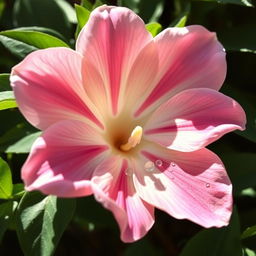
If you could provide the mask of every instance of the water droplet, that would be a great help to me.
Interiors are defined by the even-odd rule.
[[[163,162],[159,159],[155,161],[155,164],[159,167],[161,167],[163,164]]]
[[[172,167],[175,167],[176,165],[173,161],[171,164]]]
[[[151,161],[149,161],[145,163],[144,167],[145,171],[149,172],[153,172],[155,169],[155,164]]]
[[[130,176],[131,176],[133,171],[132,168],[127,168],[125,171],[125,175]]]
[[[206,187],[209,188],[210,186],[210,184],[208,183],[206,183]]]

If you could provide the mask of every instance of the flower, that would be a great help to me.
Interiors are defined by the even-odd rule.
[[[94,194],[95,198],[114,214],[121,231],[121,239],[126,242],[131,242],[144,236],[154,223],[154,207],[160,209],[179,219],[186,218],[205,227],[220,227],[228,224],[232,208],[232,186],[221,160],[205,147],[226,133],[238,129],[243,130],[245,126],[245,115],[243,109],[232,99],[218,92],[225,78],[226,72],[225,52],[215,35],[201,26],[194,25],[183,28],[168,28],[154,38],[146,31],[144,22],[129,9],[121,7],[102,6],[93,11],[88,22],[79,35],[75,51],[67,48],[51,48],[33,52],[12,70],[11,81],[19,109],[30,123],[44,132],[34,143],[29,156],[22,169],[22,178],[28,191],[35,190],[61,197],[76,197]]]

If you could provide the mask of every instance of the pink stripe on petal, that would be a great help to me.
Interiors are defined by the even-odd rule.
[[[159,73],[156,74],[158,81],[152,91],[145,95],[143,104],[139,107],[135,113],[135,117],[141,115],[145,111],[150,111],[168,99],[175,94],[183,90],[193,88],[210,88],[215,90],[219,90],[226,76],[226,66],[225,53],[222,45],[217,40],[215,34],[210,32],[201,26],[194,25],[183,28],[170,28],[165,30],[156,37],[155,38],[155,42],[158,47],[159,57]]]
[[[142,157],[140,161],[135,162],[134,166],[136,173],[133,177],[136,190],[142,199],[160,209],[167,212],[172,216],[179,219],[188,219],[196,223],[205,227],[220,227],[228,224],[232,210],[232,186],[222,163],[218,157],[213,153],[206,149],[202,149],[197,151],[187,153],[169,150],[156,145],[149,145],[142,153]],[[155,170],[145,171],[144,166],[147,161],[155,163]]]
[[[216,140],[227,133],[237,129],[241,130],[245,129],[246,117],[244,112],[240,105],[232,99],[214,90],[203,88],[199,89],[194,89],[186,90],[178,94],[162,105],[152,114],[144,127],[144,135],[147,140],[153,141],[170,148],[181,151],[193,151],[204,147]]]
[[[126,175],[128,166],[128,162],[118,157],[111,157],[97,167],[92,180],[92,186],[96,200],[102,203],[104,207],[112,211],[119,225],[121,232],[121,239],[125,242],[132,242],[139,239],[144,236],[154,223],[154,210],[152,206],[140,199],[134,188],[131,178],[132,174]]]
[[[127,76],[132,65],[141,50],[146,44],[152,40],[152,36],[146,31],[144,23],[136,14],[127,8],[121,7],[101,6],[93,11],[88,22],[79,35],[76,46],[77,51],[81,53],[85,57],[83,65],[85,87],[89,96],[100,109],[101,102],[97,97],[100,95],[106,95],[105,100],[111,108],[111,114],[116,115],[119,110],[119,98]],[[94,81],[98,84],[91,85],[89,81]],[[90,70],[94,71],[91,74]]]
[[[30,54],[19,64],[13,68],[10,79],[19,108],[23,114],[31,124],[41,129],[45,129],[50,125],[64,119],[79,119],[89,120],[98,126],[102,128],[101,118],[97,111],[86,95],[82,82],[81,71],[82,57],[74,51],[67,48],[50,48],[43,50],[39,50]]]
[[[78,121],[61,121],[48,128],[34,143],[30,154],[22,169],[22,178],[25,184],[27,190],[39,190],[46,194],[52,194],[63,197],[85,196],[92,193],[90,184],[90,180],[94,171],[98,164],[102,161],[109,155],[108,148],[105,144],[100,134],[96,129],[91,127],[85,123]]]

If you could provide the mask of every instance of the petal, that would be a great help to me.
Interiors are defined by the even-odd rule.
[[[13,68],[10,80],[20,110],[29,122],[40,129],[45,129],[52,124],[64,119],[89,120],[102,127],[102,125],[99,120],[100,118],[92,104],[89,101],[82,84],[81,72],[82,58],[79,54],[72,50],[67,48],[50,48],[48,49],[35,51],[29,55],[19,64]]]
[[[175,150],[184,151],[193,151],[204,147],[229,132],[237,129],[241,130],[245,129],[246,116],[240,105],[232,99],[216,91],[209,89],[189,89],[191,90],[186,90],[176,95],[168,101],[160,106],[151,116],[144,128],[145,132],[145,139],[156,142]]]
[[[142,200],[141,200],[136,191],[132,182],[131,174],[127,173],[128,162],[118,157],[113,157],[108,159],[98,166],[94,174],[92,181],[92,186],[96,199],[103,204],[103,206],[111,211],[115,217],[119,225],[121,232],[121,239],[125,242],[132,242],[139,239],[144,236],[154,223],[154,208]]]
[[[68,120],[66,121],[61,121],[49,127],[34,143],[30,154],[22,169],[22,178],[25,184],[27,190],[39,190],[46,194],[53,194],[62,197],[75,197],[88,195],[92,193],[90,182],[93,172],[97,166],[109,153],[100,133],[94,128],[83,122],[75,120],[72,121]]]
[[[89,96],[99,109],[104,110],[100,105],[110,106],[109,110],[111,114],[116,115],[119,109],[119,99],[120,95],[124,90],[125,82],[129,72],[135,60],[141,51],[148,43],[152,41],[152,37],[149,32],[145,29],[145,24],[135,13],[128,9],[123,7],[101,6],[93,11],[88,22],[82,30],[77,40],[76,49],[84,56],[83,69],[83,75],[86,90]]]
[[[141,156],[141,160],[134,163],[134,167],[136,171],[136,175],[134,175],[134,185],[141,198],[160,209],[164,210],[172,216],[179,219],[188,219],[196,223],[205,227],[220,227],[228,224],[232,210],[232,186],[222,163],[216,155],[207,149],[203,149],[192,152],[180,152],[167,149],[155,144],[149,145],[146,150],[142,151]],[[147,171],[143,167],[147,161],[156,162],[154,170]]]
[[[165,30],[156,37],[155,38],[155,42],[158,47],[159,59],[159,66],[158,81],[152,91],[148,94],[144,96],[144,102],[137,110],[135,114],[137,116],[141,115],[143,111],[148,112],[155,108],[175,94],[183,90],[193,88],[210,88],[216,90],[220,89],[226,75],[226,66],[225,53],[222,45],[217,40],[215,33],[210,32],[201,26],[194,25],[182,28],[170,28]]]

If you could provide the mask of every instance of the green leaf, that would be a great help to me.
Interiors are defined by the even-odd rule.
[[[251,0],[200,0],[203,1],[210,1],[217,2],[223,4],[232,4],[241,5],[249,7],[252,7],[253,6]]]
[[[189,1],[185,1],[183,2],[178,2],[177,1],[178,5],[176,3],[176,14],[177,18],[170,24],[170,27],[183,27],[185,26],[189,15],[191,10],[191,3]]]
[[[78,23],[76,33],[76,37],[77,37],[83,27],[87,22],[89,20],[90,12],[89,10],[79,5],[75,5],[75,7]]]
[[[178,21],[175,25],[175,27],[184,27],[186,25],[187,19],[187,15],[184,16],[178,20]]]
[[[0,110],[4,110],[6,109],[18,107],[17,106],[15,99],[15,98],[12,91],[3,91],[5,92],[0,92]]]
[[[156,22],[151,22],[153,23],[146,24],[146,28],[152,35],[154,38],[162,29],[162,25],[160,23]]]
[[[81,6],[82,6],[88,10],[91,11],[93,6],[91,2],[88,0],[82,0],[81,2]]]
[[[244,239],[249,237],[254,236],[256,235],[256,225],[253,226],[249,227],[242,233],[242,234],[241,238]]]
[[[242,256],[242,249],[240,239],[240,229],[238,215],[235,209],[234,210],[229,226],[222,228],[213,228],[204,230],[200,232],[191,239],[187,244],[180,255],[181,256],[226,256],[230,255],[235,256]]]
[[[154,22],[158,21],[158,20],[162,14],[164,9],[164,1],[162,0],[139,0],[141,1],[135,0],[120,0],[120,4],[119,5],[128,7],[129,8],[136,12],[146,23]]]
[[[243,255],[244,256],[256,256],[256,252],[248,248],[244,248]]]
[[[58,32],[52,29],[43,27],[33,26],[29,26],[25,27],[21,27],[10,30],[13,31],[35,31],[40,32],[51,35],[60,39],[61,39],[61,40],[66,42],[67,40]]]
[[[35,140],[40,136],[41,132],[37,132],[30,134],[17,141],[17,142],[9,146],[5,151],[7,153],[29,153],[32,145]]]
[[[256,32],[255,25],[253,24],[247,24],[245,25],[237,25],[237,26],[226,29],[224,29],[218,33],[218,37],[219,39],[222,43],[227,51],[235,51],[256,53]]]
[[[92,8],[93,9],[97,8],[98,7],[103,5],[104,3],[100,0],[96,0]]]
[[[2,239],[4,234],[8,227],[14,211],[17,205],[17,202],[13,201],[10,201],[0,204],[0,239],[0,243]]]
[[[67,18],[70,23],[75,23],[73,24],[77,23],[76,14],[74,8],[66,1],[61,0],[57,0],[56,2],[63,11],[65,14]]]
[[[24,184],[22,183],[16,183],[18,184],[13,184],[13,188],[12,195],[13,198],[18,198],[22,197],[25,192],[24,188]]]
[[[69,47],[65,42],[51,35],[36,31],[30,31],[12,30],[8,30],[6,31],[0,32],[0,42],[13,54],[21,58],[23,58],[30,53],[38,49],[42,49],[52,47]]]
[[[10,74],[4,73],[2,74],[0,74],[0,91],[6,91],[10,90],[10,84],[9,77],[10,79]]]
[[[54,36],[37,31],[32,31],[12,30],[8,30],[6,31],[0,32],[0,35],[16,40],[31,46],[41,49],[52,47],[69,47],[67,44],[58,38],[54,37]]]
[[[0,159],[0,199],[7,199],[11,197],[13,188],[12,179],[12,175],[9,167],[7,163],[1,158]]]
[[[72,25],[70,22],[70,18],[73,19],[70,15],[70,10],[71,9],[67,10],[67,4],[65,0],[32,0],[34,1],[28,0],[16,0],[14,6],[13,10],[14,24],[16,27],[33,26],[37,26],[50,28],[59,32],[66,37],[69,38],[72,36]]]
[[[34,47],[13,39],[11,39],[7,37],[0,35],[0,43],[14,55],[22,59],[26,56],[33,51],[37,50],[39,48]]]
[[[65,229],[72,218],[75,208],[75,199],[62,199],[55,196],[45,196],[37,192],[30,193],[25,193],[18,206],[16,217],[17,233],[21,248],[26,256],[52,256],[59,241]]]

